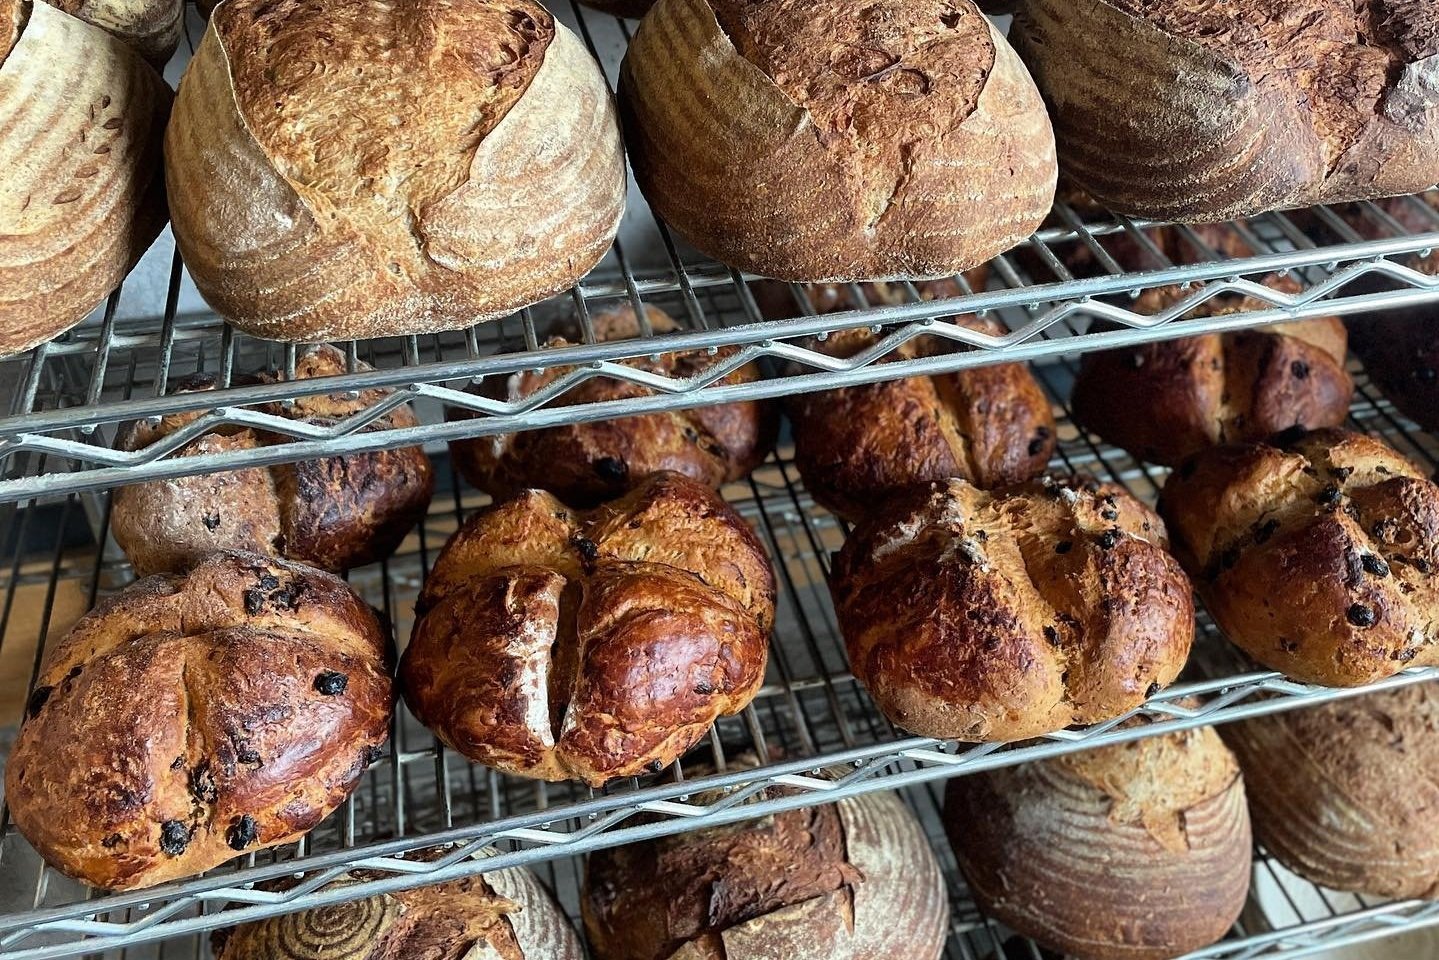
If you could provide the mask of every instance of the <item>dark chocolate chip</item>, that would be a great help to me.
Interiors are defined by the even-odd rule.
[[[1397,521],[1392,518],[1384,518],[1377,521],[1371,526],[1370,531],[1371,536],[1384,542],[1389,542],[1397,532],[1398,526]]]
[[[1096,480],[1091,478],[1085,481],[1082,487],[1083,490],[1091,494],[1095,494],[1099,492],[1100,488],[1100,483]]]
[[[657,773],[661,772],[664,769],[665,765],[664,761],[657,759],[649,763],[648,767],[652,772]]]
[[[48,700],[53,690],[53,686],[42,686],[35,689],[31,695],[27,703],[27,716],[32,717],[38,714]]]
[[[1254,535],[1255,543],[1262,544],[1268,541],[1279,526],[1279,522],[1274,519],[1270,519],[1257,528]]]
[[[313,684],[315,690],[325,696],[336,696],[344,693],[349,680],[345,674],[328,670],[322,672],[315,677]]]
[[[1328,508],[1332,508],[1336,506],[1342,498],[1342,493],[1337,485],[1330,484],[1323,489],[1317,498],[1317,502],[1321,507]]]
[[[184,755],[177,755],[170,765],[170,770],[179,770],[185,765],[185,759]]]
[[[236,758],[239,763],[257,765],[261,764],[261,758],[257,751],[251,749],[247,743],[235,743],[236,751]]]
[[[1063,555],[1069,553],[1073,546],[1073,542],[1068,540],[1058,541],[1055,547],[1056,554]]]
[[[1151,698],[1157,694],[1163,688],[1157,681],[1151,683],[1146,690],[1145,695],[1146,699]]]
[[[1098,543],[1101,549],[1106,551],[1112,549],[1120,540],[1122,536],[1122,532],[1117,528],[1113,528],[1104,532],[1100,537]]]
[[[1341,483],[1347,481],[1353,472],[1353,468],[1347,467],[1334,467],[1329,472],[1332,476]]]
[[[591,564],[595,562],[599,554],[599,549],[597,544],[593,541],[587,538],[577,536],[571,541],[581,556],[582,560],[587,564]]]
[[[280,582],[278,578],[270,574],[266,574],[261,577],[259,581],[260,587],[267,590],[274,590],[280,586]]]
[[[1428,575],[1432,571],[1432,566],[1428,560],[1421,558],[1416,558],[1411,561],[1412,567],[1422,574]]]
[[[373,745],[365,747],[362,752],[362,761],[367,767],[372,765],[380,759],[384,754],[383,748]]]
[[[212,531],[218,528],[220,524],[220,518],[218,514],[205,514],[202,519],[203,524],[207,529]]]
[[[1407,662],[1414,659],[1419,652],[1417,648],[1409,648],[1394,652],[1391,659],[1401,662]]]
[[[608,482],[617,483],[625,481],[629,473],[627,464],[622,460],[611,457],[601,457],[594,462],[593,469],[600,478]]]
[[[184,853],[190,838],[190,830],[183,821],[175,820],[167,820],[162,825],[159,844],[162,851],[171,856],[178,856]]]
[[[1107,521],[1117,521],[1118,517],[1118,513],[1117,510],[1111,509],[1105,509],[1100,513],[1101,518]]]
[[[1297,379],[1303,380],[1308,378],[1310,371],[1309,366],[1303,361],[1295,360],[1291,365],[1290,369],[1293,376]]]
[[[251,589],[244,592],[243,599],[245,612],[249,615],[253,616],[258,614],[263,607],[264,601],[264,595],[259,589]]]
[[[1047,625],[1043,627],[1043,634],[1046,641],[1053,645],[1058,643],[1058,633],[1055,627]]]
[[[1388,563],[1380,556],[1373,554],[1364,554],[1361,561],[1364,570],[1372,575],[1383,578],[1389,576],[1390,570]]]
[[[1372,626],[1377,622],[1378,616],[1374,609],[1363,603],[1353,603],[1346,612],[1346,617],[1351,624],[1358,627],[1365,628]]]
[[[189,778],[189,791],[197,802],[212,804],[218,800],[218,789],[210,769],[210,764],[208,760],[202,760],[191,772]]]
[[[234,819],[227,830],[226,835],[226,842],[231,849],[241,851],[256,841],[258,834],[257,824],[253,817],[247,814]]]
[[[112,849],[120,844],[123,839],[120,833],[113,833],[102,840],[102,846],[108,849]]]
[[[693,690],[695,694],[703,696],[712,694],[714,690],[713,686],[707,682],[701,681],[694,686]]]

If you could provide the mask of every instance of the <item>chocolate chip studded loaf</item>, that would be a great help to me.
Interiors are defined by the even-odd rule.
[[[658,473],[623,497],[590,512],[571,511],[547,492],[530,491],[473,516],[448,542],[431,571],[417,605],[418,618],[400,670],[406,704],[443,741],[471,759],[519,774],[549,780],[580,779],[593,785],[662,768],[694,745],[720,716],[736,713],[750,703],[763,679],[774,609],[774,576],[762,546],[743,518],[706,486],[677,473]]]
[[[1166,483],[1160,504],[1179,556],[1216,621],[1230,639],[1260,663],[1303,681],[1338,686],[1358,685],[1392,675],[1408,666],[1439,663],[1439,491],[1417,466],[1377,439],[1340,430],[1285,435],[1268,442],[1216,448],[1188,460]]]
[[[1044,479],[987,493],[957,479],[938,483],[905,496],[857,528],[836,557],[830,585],[853,671],[888,717],[898,725],[921,735],[975,741],[1012,740],[1120,715],[1175,678],[1185,663],[1195,629],[1190,587],[1177,562],[1165,552],[1163,523],[1146,507],[1119,488],[1078,480]]]
[[[393,703],[387,635],[371,609],[338,578],[304,566],[242,553],[216,553],[181,576],[161,575],[141,580],[96,608],[48,650],[6,771],[6,798],[17,828],[55,869],[95,886],[119,889],[143,887],[208,870],[235,856],[294,840],[308,832],[348,796],[387,738]]]

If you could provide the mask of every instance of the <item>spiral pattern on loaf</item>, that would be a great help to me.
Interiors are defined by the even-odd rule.
[[[322,907],[284,916],[252,927],[254,939],[247,953],[268,960],[360,960],[371,955],[379,940],[401,914],[397,901],[384,895]]]

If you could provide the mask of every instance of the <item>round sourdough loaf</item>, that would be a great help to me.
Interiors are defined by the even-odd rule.
[[[576,37],[533,0],[397,0],[393,3],[325,3],[318,0],[228,0],[218,7],[184,78],[166,140],[167,177],[176,239],[200,291],[216,310],[249,334],[283,340],[351,339],[455,329],[507,314],[572,286],[603,257],[618,227],[625,196],[624,159],[614,112],[601,71]]]
[[[907,488],[955,476],[986,489],[1031,479],[1043,471],[1056,447],[1057,431],[1050,403],[1026,363],[989,365],[930,377],[915,377],[795,396],[785,402],[793,430],[796,466],[814,500],[840,516],[855,523]],[[817,313],[903,303],[908,299],[891,284],[863,284],[864,301],[857,303],[850,292],[839,285],[819,285],[805,289]],[[808,346],[831,356],[850,358],[874,346],[880,337],[867,327],[837,332]],[[940,337],[919,337],[906,342],[880,362],[914,359],[964,349]],[[790,289],[774,283],[756,294],[768,316],[789,316]],[[960,296],[963,290],[953,279],[920,283],[917,290],[926,300]],[[996,320],[968,316],[946,318],[952,322],[995,337],[1008,332]]]
[[[874,793],[826,805],[784,812],[770,817],[591,853],[585,875],[582,908],[588,938],[598,960],[774,960],[779,957],[815,960],[938,960],[948,927],[948,900],[939,867],[917,820],[893,793]]]
[[[1435,898],[1439,893],[1439,688],[1430,682],[1332,702],[1225,726],[1222,733],[1243,767],[1255,830],[1264,847],[1291,870],[1324,887],[1394,898]]]
[[[217,549],[245,550],[290,559],[339,573],[390,556],[424,515],[432,496],[433,476],[430,462],[420,446],[393,449],[161,480],[122,487],[114,493],[110,530],[139,575],[179,571]],[[266,412],[314,426],[330,426],[383,400],[388,391],[370,390],[353,399],[328,394],[297,398],[292,405],[267,404]],[[185,445],[175,456],[215,455],[261,448],[281,438],[248,427],[209,432]],[[139,420],[122,426],[117,438],[118,448],[132,452],[163,441],[201,417],[199,412],[164,417],[155,426]],[[327,343],[301,353],[294,368],[297,381],[345,373],[345,357]],[[373,424],[371,429],[395,429],[417,425],[414,413],[407,404],[393,409]],[[175,392],[197,392],[215,388],[215,378],[200,374],[183,381]],[[267,382],[277,378],[268,374],[255,378]]]
[[[54,5],[62,10],[99,27],[132,45],[156,68],[163,68],[177,48],[183,32],[185,0],[53,0]]]
[[[59,871],[94,886],[118,889],[144,887],[208,870],[238,855],[294,841],[314,827],[350,794],[388,736],[393,700],[388,636],[372,610],[341,579],[311,568],[246,553],[215,553],[182,576],[161,575],[140,580],[81,619],[46,655],[6,770],[6,799],[15,824],[46,861]]]
[[[771,401],[755,401],[713,405],[641,416],[612,419],[450,442],[452,460],[468,482],[498,498],[508,498],[527,488],[545,489],[572,506],[589,506],[625,493],[653,473],[669,469],[714,487],[746,477],[771,450],[778,430],[778,413]],[[700,349],[624,361],[629,366],[672,379],[697,378],[738,354],[738,347],[721,347],[712,355]],[[574,372],[574,367],[553,366],[541,371],[524,371],[502,378],[488,378],[475,391],[493,399],[515,404]],[[564,393],[566,404],[598,403],[652,395],[651,389],[611,378],[592,378]],[[591,328],[598,342],[639,337],[641,330],[632,306],[622,306],[593,316]],[[762,377],[757,364],[747,363],[717,381],[719,385],[750,383]],[[646,306],[646,319],[655,333],[677,330],[676,321],[659,309]],[[552,337],[547,345],[561,348],[580,338],[572,332],[565,337]]]
[[[210,939],[215,960],[584,960],[584,953],[574,929],[551,895],[527,869],[510,868],[439,884],[325,906],[217,931]],[[354,871],[337,880],[332,886],[381,878],[370,871]],[[450,851],[435,848],[410,855],[409,859],[434,859]]]
[[[1439,34],[1433,29],[1434,7],[1426,2],[1327,0],[1230,0],[1021,0],[1010,36],[1050,106],[1067,176],[1112,210],[1153,219],[1214,222],[1273,209],[1414,192],[1439,181]]]
[[[0,159],[0,356],[18,353],[53,338],[83,320],[119,283],[160,231],[166,219],[161,142],[172,94],[157,73],[129,46],[104,31],[43,2],[0,0]]]
[[[820,13],[810,0],[660,0],[642,22],[626,55],[621,74],[621,104],[635,177],[655,211],[705,253],[745,271],[792,281],[943,277],[977,266],[1031,234],[1051,207],[1057,175],[1052,131],[1037,90],[1006,42],[970,0],[831,0]]]
[[[1244,909],[1252,861],[1250,820],[1245,803],[1245,786],[1235,759],[1212,729],[1202,728],[955,778],[947,788],[944,821],[961,870],[985,914],[1043,945],[1080,960],[1163,960],[1203,947],[1223,937]]]
[[[1234,643],[1264,665],[1302,681],[1335,686],[1355,686],[1387,677],[1411,666],[1439,664],[1439,490],[1417,466],[1376,438],[1333,429],[1279,436],[1271,441],[1213,448],[1190,459],[1167,480],[1159,502],[1176,550],[1219,627]]]
[[[573,512],[548,493],[532,490],[478,513],[453,535],[433,565],[416,606],[417,620],[399,669],[405,699],[415,716],[447,744],[469,758],[516,774],[550,780],[579,779],[596,786],[615,778],[657,771],[681,756],[709,731],[717,717],[739,712],[752,700],[763,680],[774,610],[774,575],[758,538],[736,511],[700,482],[669,472],[654,474],[625,496],[590,512]]]
[[[857,527],[836,556],[830,586],[852,669],[883,712],[897,725],[924,736],[971,741],[1013,740],[1120,716],[1172,681],[1185,664],[1195,629],[1191,589],[1177,562],[1164,551],[1164,529],[1159,517],[1121,488],[1075,478],[1057,482],[1049,477],[988,493],[956,478],[905,494]]]

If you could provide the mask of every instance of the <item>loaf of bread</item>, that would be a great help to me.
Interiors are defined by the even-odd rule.
[[[642,22],[626,55],[621,74],[621,110],[636,180],[655,211],[704,253],[746,271],[792,281],[944,277],[974,267],[1029,236],[1050,209],[1057,175],[1052,130],[1035,87],[1005,40],[969,0],[832,0],[820,13],[808,0],[660,0]]]
[[[592,785],[661,769],[693,746],[720,716],[738,712],[752,700],[763,679],[775,601],[773,572],[757,537],[740,516],[706,486],[677,473],[655,473],[624,497],[590,512],[574,512],[543,491],[529,491],[471,517],[439,554],[420,595],[414,632],[399,668],[405,699],[415,716],[447,744],[470,759],[525,776],[554,780],[579,779]]]
[[[1043,471],[1056,447],[1056,428],[1051,405],[1025,363],[984,366],[931,377],[917,377],[794,396],[785,404],[793,429],[796,467],[815,501],[852,522],[885,504],[903,489],[956,476],[985,489],[1030,479]],[[865,284],[862,304],[842,285],[817,285],[806,290],[817,313],[907,302],[902,292],[889,284]],[[837,332],[809,346],[835,357],[851,357],[872,346],[878,338],[868,327]],[[936,336],[909,340],[885,360],[906,360],[964,349]],[[756,292],[766,315],[785,316],[790,288],[776,284]],[[927,300],[961,296],[963,290],[952,278],[920,284],[919,291]],[[969,315],[946,319],[1000,337],[1007,331],[997,321]]]
[[[301,565],[243,553],[215,553],[183,576],[163,575],[143,579],[101,604],[47,650],[6,770],[6,799],[16,827],[52,867],[93,886],[117,889],[144,887],[211,869],[235,856],[294,841],[314,827],[350,794],[388,736],[393,699],[388,637],[373,611],[339,578]]]
[[[1075,418],[1085,428],[1143,460],[1173,466],[1200,450],[1219,444],[1263,439],[1295,426],[1306,429],[1341,426],[1347,416],[1354,386],[1345,368],[1348,334],[1338,317],[1323,317],[1276,325],[1155,342],[1122,349],[1085,353],[1073,387],[1072,407]],[[1267,302],[1239,295],[1220,295],[1207,301],[1189,316],[1210,317],[1269,309]],[[1172,286],[1146,290],[1131,308],[1138,314],[1157,314],[1192,293]],[[1266,284],[1289,294],[1302,289],[1292,277],[1266,277]]]
[[[167,86],[133,49],[104,31],[39,0],[0,0],[0,154],[0,331],[0,356],[16,354],[46,341],[75,326],[111,293],[161,230],[166,218],[160,144],[172,96]]]
[[[546,489],[568,504],[586,507],[622,494],[654,472],[671,469],[714,487],[746,477],[765,457],[773,445],[778,426],[777,412],[770,402],[743,402],[585,423],[451,442],[451,459],[468,482],[502,500],[529,488]],[[626,361],[630,366],[673,379],[693,378],[732,357],[739,348],[725,346],[712,355],[704,351],[688,351]],[[571,373],[574,368],[561,366],[486,380],[476,390],[492,399],[516,403]],[[653,392],[641,385],[604,378],[590,379],[564,395],[564,403],[576,405],[647,396]],[[641,334],[633,308],[625,306],[592,316],[591,327],[598,341],[629,339]],[[745,364],[719,381],[723,386],[760,380],[758,365]],[[661,334],[678,328],[674,320],[658,308],[645,307],[651,329]],[[571,340],[556,336],[548,345],[563,346]]]
[[[390,556],[424,515],[431,499],[433,480],[430,462],[420,447],[401,448],[148,482],[117,489],[112,502],[111,531],[139,575],[181,570],[216,549],[244,550],[294,560],[339,573]],[[323,395],[298,398],[292,405],[267,404],[266,412],[314,425],[330,425],[382,400],[386,391],[370,390],[353,399]],[[259,448],[283,439],[248,427],[208,433],[184,446],[176,456],[215,455]],[[116,445],[127,451],[141,450],[195,421],[199,412],[165,416],[157,425],[137,420],[120,429]],[[345,357],[333,347],[323,344],[298,356],[294,375],[301,380],[345,373]],[[376,421],[371,430],[414,426],[418,422],[408,406],[400,406]],[[214,389],[215,378],[199,374],[181,383],[177,393]],[[256,379],[272,381],[275,375],[263,375]]]
[[[158,69],[164,67],[176,50],[183,33],[184,0],[52,0],[56,7],[78,18],[95,25],[130,44],[148,61]]]
[[[218,7],[182,83],[166,141],[166,168],[176,239],[199,290],[214,308],[247,334],[293,341],[351,339],[456,329],[512,312],[572,286],[604,256],[619,224],[625,197],[624,161],[615,115],[600,69],[575,36],[533,0],[397,0],[393,3],[318,4],[304,0],[229,0]]]
[[[1175,560],[1164,550],[1165,534],[1160,518],[1121,488],[1075,478],[1059,481],[1048,478],[987,493],[954,478],[904,495],[857,527],[836,556],[830,585],[852,670],[887,717],[898,726],[924,736],[971,741],[1013,740],[1122,715],[1173,680],[1185,664],[1195,629],[1191,587]]]
[[[1213,448],[1187,461],[1166,483],[1159,502],[1176,550],[1218,625],[1232,641],[1260,663],[1302,681],[1333,686],[1354,686],[1381,679],[1411,666],[1439,664],[1439,490],[1418,467],[1376,438],[1339,430],[1284,435],[1267,442]]]
[[[525,868],[511,868],[449,882],[320,907],[217,931],[210,939],[215,960],[489,960],[584,960],[584,952],[570,923],[544,886]],[[331,885],[380,878],[369,871],[353,871]],[[411,855],[410,859],[433,859],[448,851],[436,848]]]
[[[1167,960],[1223,938],[1244,907],[1251,878],[1251,832],[1243,782],[1235,759],[1212,729],[1202,728],[954,778],[947,788],[944,821],[960,868],[984,914],[1046,946],[1078,960]]]
[[[1439,78],[1439,36],[1433,29],[1434,8],[1427,2],[1324,0],[1232,0],[1223,4],[1205,0],[1023,0],[1009,34],[1050,106],[1067,176],[1112,210],[1135,216],[1184,221],[1223,220],[1273,209],[1414,192],[1439,181],[1439,121],[1435,88]]]
[[[949,924],[947,897],[938,865],[917,820],[894,794],[876,792],[828,805],[783,812],[759,821],[707,829],[592,853],[586,871],[582,906],[587,935],[597,960],[769,960],[776,958],[839,960],[938,960]]]
[[[1432,682],[1325,703],[1225,726],[1224,735],[1244,769],[1255,830],[1264,847],[1292,871],[1324,887],[1394,898],[1439,897],[1439,726],[1439,691]]]

